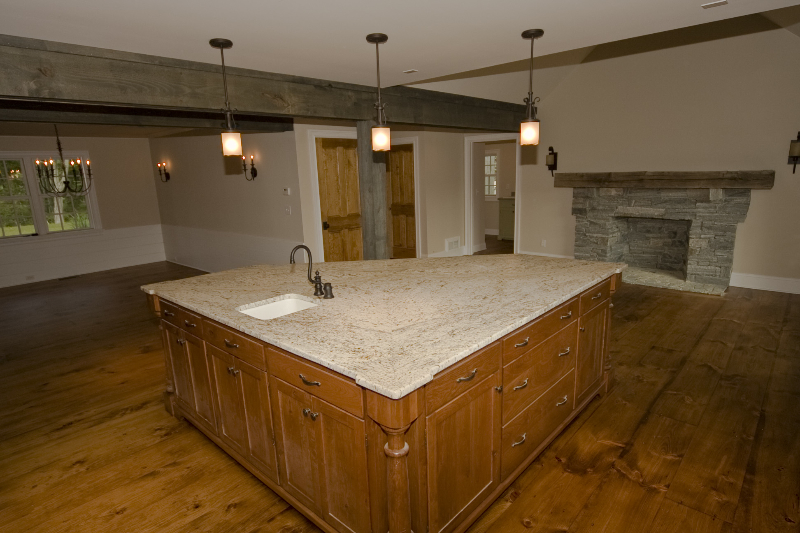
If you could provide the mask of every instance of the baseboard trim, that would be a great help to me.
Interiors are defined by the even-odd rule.
[[[430,258],[453,257],[466,255],[463,246],[449,251],[444,251],[432,253],[428,254],[427,257]]]
[[[485,235],[499,236],[499,229],[485,229],[484,234],[485,232]]]
[[[786,293],[793,294],[800,294],[800,279],[796,278],[788,278],[758,275],[753,274],[737,273],[732,273],[729,285],[735,287]]]
[[[515,253],[529,255],[541,256],[546,257],[559,258],[574,259],[574,256],[561,255],[538,252],[523,251],[521,250]]]
[[[484,242],[473,245],[472,253],[474,254],[474,253],[482,251],[487,249],[486,243]]]

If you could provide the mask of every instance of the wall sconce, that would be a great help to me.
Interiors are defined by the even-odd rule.
[[[245,156],[242,156],[242,160],[243,170],[245,177],[247,181],[252,181],[256,178],[258,173],[254,163],[254,157],[252,154],[250,157],[250,166],[249,173],[250,177],[248,177],[248,168],[246,158]]]
[[[549,152],[546,156],[546,163],[547,167],[551,172],[551,176],[554,176],[554,171],[557,170],[558,157],[558,153],[554,151],[553,147],[551,145],[549,148]]]
[[[800,132],[798,132],[797,139],[790,142],[789,159],[789,164],[793,164],[793,175],[796,171],[796,167],[800,159]]]
[[[157,165],[160,178],[162,182],[168,182],[171,178],[169,173],[167,170],[167,166],[166,162],[161,162],[157,164]]]
[[[372,129],[372,151],[389,151],[391,148],[391,142],[390,129],[386,124],[385,111],[385,104],[382,103],[381,94],[379,56],[379,45],[388,41],[387,35],[380,33],[367,34],[366,40],[371,44],[375,44],[376,48],[377,80],[377,100],[375,107],[377,114],[377,124]]]

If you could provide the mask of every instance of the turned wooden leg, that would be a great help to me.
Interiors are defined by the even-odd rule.
[[[389,527],[389,533],[412,533],[411,526],[411,508],[407,459],[409,451],[409,446],[404,437],[410,426],[400,429],[387,428],[382,426],[383,431],[388,435],[388,441],[384,447],[384,452],[387,457],[388,511]]]

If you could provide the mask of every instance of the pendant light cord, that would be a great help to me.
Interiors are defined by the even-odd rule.
[[[229,131],[233,131],[236,127],[235,123],[230,106],[228,92],[226,71],[224,59],[224,48],[220,47],[223,80],[225,101],[225,108],[226,126]]]
[[[377,95],[378,99],[375,106],[378,112],[378,120],[377,122],[378,126],[382,126],[384,123],[384,107],[382,103],[381,96],[380,68],[379,47],[379,43],[375,43],[376,47],[377,78]]]
[[[531,37],[531,50],[529,70],[529,91],[527,101],[527,119],[532,121],[533,117],[533,99],[532,86],[533,68],[534,46],[535,38]]]

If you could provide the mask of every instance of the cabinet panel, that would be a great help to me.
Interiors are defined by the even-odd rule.
[[[206,342],[237,357],[237,358],[250,364],[262,370],[266,370],[266,365],[263,345],[228,327],[206,319],[203,322],[203,331]]]
[[[192,384],[191,371],[188,356],[184,347],[185,343],[182,332],[180,332],[176,326],[162,320],[162,325],[164,333],[164,342],[165,354],[167,358],[167,364],[171,365],[171,370],[175,395],[179,403],[183,408],[195,412],[195,407],[194,390]]]
[[[503,345],[503,365],[507,364],[525,354],[551,336],[577,320],[579,312],[579,301],[577,297],[552,310],[505,337],[502,341]]]
[[[496,342],[476,352],[460,362],[436,375],[432,381],[426,386],[426,395],[427,411],[432,412],[444,405],[457,396],[469,390],[486,378],[500,369],[502,348],[500,343]]]
[[[611,288],[613,276],[612,276],[584,292],[580,297],[580,311],[581,315],[585,314],[596,307],[610,297],[611,293]]]
[[[426,420],[427,432],[429,504],[429,517],[430,531],[435,533],[450,532],[490,494],[498,484],[500,475],[501,395],[497,389],[501,382],[500,372],[496,372],[454,400],[428,416]]]
[[[245,415],[240,380],[240,373],[235,367],[235,357],[211,346],[206,346],[211,363],[215,382],[218,403],[219,421],[219,436],[229,445],[242,455],[246,455],[247,434],[245,424]]]
[[[260,370],[241,361],[237,361],[237,367],[240,371],[239,377],[241,384],[244,408],[244,423],[246,430],[246,455],[252,464],[277,483],[278,479],[277,459],[273,435],[273,428],[267,374]]]
[[[586,394],[600,382],[604,369],[604,360],[607,343],[607,335],[606,326],[608,319],[610,301],[606,300],[581,317],[579,323],[580,328],[578,346],[578,354],[576,365],[575,406],[579,405],[585,398]]]
[[[200,339],[187,333],[183,333],[185,341],[185,349],[188,357],[191,370],[192,384],[194,390],[195,410],[199,423],[205,424],[212,432],[217,433],[215,397],[213,389],[209,365],[204,342]]]

